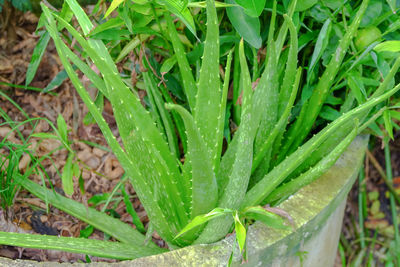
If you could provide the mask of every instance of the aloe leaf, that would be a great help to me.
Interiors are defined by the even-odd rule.
[[[228,55],[225,70],[225,74],[221,100],[222,100],[220,112],[219,117],[221,117],[218,128],[221,129],[218,131],[219,135],[218,137],[217,135],[217,157],[220,158],[222,151],[224,128],[226,112],[227,96],[229,88],[230,76],[232,57],[232,50],[231,50]],[[214,172],[218,173],[220,164],[220,161],[218,160],[216,164],[216,171]]]
[[[289,116],[295,100],[297,95],[301,74],[301,68],[299,68],[296,75],[291,94],[284,111],[279,120],[271,132],[262,145],[259,152],[255,155],[252,167],[252,171],[254,172],[261,162],[267,152],[273,144],[273,142],[278,135],[283,133],[285,126],[287,125]]]
[[[281,27],[277,38],[275,44],[277,56],[278,59],[282,50],[283,45],[285,41],[288,29],[288,24],[287,20],[285,20]],[[291,19],[295,11],[296,6],[298,1],[296,0],[292,0],[294,1],[291,1],[288,8],[287,15]]]
[[[173,23],[170,14],[166,13],[164,17],[165,17],[167,23],[168,31],[179,67],[183,85],[185,92],[187,98],[189,103],[190,109],[193,111],[195,107],[195,99],[197,91],[197,87],[189,64],[186,56],[184,48]]]
[[[309,184],[317,179],[331,167],[332,167],[339,158],[354,139],[358,132],[358,127],[354,127],[350,134],[347,135],[333,150],[314,166],[306,172],[298,177],[283,185],[274,190],[267,198],[265,201],[268,203],[271,203],[294,194],[298,189],[303,187]]]
[[[26,248],[48,249],[55,250],[60,250],[68,252],[86,254],[94,256],[124,260],[132,259],[161,253],[163,251],[155,251],[144,246],[133,246],[123,243],[97,240],[81,238],[61,237],[45,235],[39,235],[4,232],[0,232],[0,245],[18,246]]]
[[[336,132],[340,132],[339,129],[346,123],[357,117],[357,115],[367,112],[376,105],[387,99],[400,89],[400,84],[393,89],[378,97],[372,98],[358,107],[344,114],[322,130],[294,152],[277,166],[252,188],[247,193],[242,205],[242,207],[257,205],[263,200],[292,172],[330,136]]]
[[[238,137],[236,153],[226,188],[219,200],[218,205],[219,207],[232,209],[238,209],[246,192],[251,172],[251,167],[253,155],[253,144],[256,133],[253,128],[255,113],[253,113],[253,107],[252,103],[253,97],[253,93],[251,85],[251,79],[244,53],[244,47],[243,40],[240,41],[239,52],[240,57],[243,93],[242,110],[240,129],[238,133]],[[195,243],[210,243],[224,237],[228,233],[233,221],[232,216],[223,216],[225,217],[211,221],[206,227]]]
[[[128,225],[104,213],[98,211],[90,207],[88,207],[74,200],[65,197],[51,190],[47,189],[24,177],[17,177],[18,183],[34,195],[42,200],[46,200],[55,207],[87,223],[122,242],[129,244],[134,244],[138,246],[143,246],[144,236],[136,230]],[[148,245],[156,251],[162,251],[153,242]]]
[[[340,67],[349,45],[357,30],[368,4],[369,0],[364,0],[361,5],[354,19],[339,44],[328,65],[318,82],[317,86],[315,88],[307,106],[307,116],[302,123],[302,127],[296,134],[296,139],[292,145],[292,150],[294,150],[306,137],[309,133],[329,93],[335,77]]]
[[[216,163],[219,159],[217,153],[217,138],[220,134],[221,129],[217,128],[220,120],[224,120],[224,118],[219,117],[221,106],[221,95],[219,73],[219,32],[216,9],[213,0],[207,0],[207,32],[204,47],[203,61],[201,67],[195,108],[194,113],[195,122],[206,145],[209,156],[212,160],[212,167],[215,168]]]
[[[31,60],[28,66],[26,74],[26,78],[25,85],[29,85],[32,81],[35,75],[42,58],[47,47],[47,45],[50,39],[50,35],[46,32],[41,35],[37,44],[36,45],[32,54]]]
[[[64,53],[55,23],[55,22],[50,12],[46,6],[42,5],[43,11],[46,16],[48,23],[46,26],[55,43],[57,51],[64,66],[72,82],[102,131],[108,143],[122,165],[129,176],[137,194],[141,199],[143,205],[153,223],[157,228],[158,233],[164,238],[165,237],[172,239],[175,234],[181,228],[173,230],[171,225],[166,221],[165,211],[161,209],[156,201],[151,197],[146,197],[157,184],[149,185],[144,178],[135,163],[128,158],[127,154],[122,149],[96,106],[93,102],[83,86]],[[84,42],[81,42],[90,50],[94,50]],[[65,24],[71,31],[69,24]],[[171,184],[171,180],[169,179],[167,184]],[[180,202],[173,202],[181,205]],[[168,203],[172,205],[172,201]],[[185,222],[181,222],[181,224],[185,224]],[[110,73],[114,73],[112,70]]]
[[[204,141],[201,137],[192,117],[189,112],[182,107],[177,105],[167,104],[168,109],[172,109],[178,112],[184,121],[186,128],[188,140],[188,150],[186,160],[190,160],[192,180],[192,200],[191,219],[201,214],[204,214],[208,212],[216,206],[218,195],[218,191],[216,179],[212,167],[212,162],[206,151],[206,147]]]

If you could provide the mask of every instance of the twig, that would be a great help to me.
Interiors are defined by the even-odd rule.
[[[369,150],[366,150],[366,154],[368,158],[380,175],[384,181],[388,188],[388,189],[395,199],[400,206],[400,198],[395,189],[393,186],[392,182],[389,181],[385,173],[379,163]]]

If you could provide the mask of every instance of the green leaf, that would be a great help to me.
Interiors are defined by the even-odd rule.
[[[41,35],[39,40],[34,49],[26,74],[26,78],[25,85],[28,86],[32,81],[36,73],[38,67],[40,63],[48,44],[49,40],[50,40],[50,36],[48,32],[46,32]]]
[[[69,153],[68,157],[64,166],[63,169],[61,178],[62,182],[63,189],[66,194],[71,196],[74,192],[73,181],[72,159],[74,158],[74,154],[73,153]]]
[[[62,237],[43,235],[24,234],[8,232],[0,232],[0,244],[4,245],[25,247],[26,248],[48,249],[55,250],[60,250],[73,253],[88,254],[94,256],[124,260],[133,259],[141,257],[150,256],[154,254],[154,250],[143,246],[132,246],[124,243],[103,241],[93,239]]]
[[[258,18],[255,18],[248,15],[245,12],[241,7],[237,6],[234,6],[226,8],[228,17],[232,24],[235,29],[244,40],[252,46],[257,49],[261,48],[262,40],[260,33],[260,22]],[[235,0],[225,0],[226,3],[231,4],[235,4]]]
[[[302,1],[298,1],[296,7],[295,11],[297,12],[301,12],[311,8],[314,5],[319,1],[317,0],[300,0]]]
[[[163,74],[167,73],[174,67],[177,62],[176,56],[175,55],[171,57],[166,59],[161,66],[160,71],[161,74]]]
[[[62,115],[60,113],[57,118],[57,126],[58,134],[59,134],[61,139],[64,143],[68,143],[68,138],[67,125]]]
[[[235,225],[236,239],[239,245],[240,252],[242,252],[245,246],[246,242],[246,230],[243,224],[240,219],[237,211],[236,210],[234,217]]]
[[[400,41],[394,40],[390,40],[392,41],[387,41],[380,43],[374,47],[374,50],[377,52],[400,52]]]
[[[233,211],[229,209],[215,208],[214,209],[206,214],[202,215],[199,215],[193,218],[193,220],[189,223],[179,232],[175,238],[177,238],[187,232],[211,220],[224,215],[233,213]]]
[[[317,63],[321,57],[327,46],[329,42],[331,28],[332,28],[331,20],[329,19],[324,22],[324,23],[318,36],[314,49],[309,66],[308,70],[307,71],[307,80],[311,79],[311,74],[313,71]]]
[[[266,0],[236,0],[234,1],[245,9],[245,13],[250,16],[255,17],[259,17],[261,14],[265,6]]]
[[[241,211],[242,216],[246,218],[258,221],[260,221],[269,227],[271,227],[277,229],[288,229],[288,227],[285,222],[284,218],[274,213],[268,211],[263,208],[264,207],[258,206],[254,206],[252,207],[248,207]]]

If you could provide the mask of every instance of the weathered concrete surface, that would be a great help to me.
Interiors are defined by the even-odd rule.
[[[247,245],[248,249],[248,262],[242,265],[236,249],[233,266],[296,266],[317,267],[321,266],[328,267],[333,265],[338,243],[346,198],[357,175],[368,140],[365,136],[356,139],[333,167],[324,175],[316,181],[302,189],[279,206],[292,216],[296,225],[296,231],[288,230],[284,231],[269,228],[261,223],[256,223],[249,228]],[[234,236],[232,235],[221,241],[210,245],[198,245],[184,248],[158,255],[112,264],[108,263],[72,264],[76,266],[132,266],[136,267],[151,266],[171,267],[176,266],[226,266],[234,241]],[[0,266],[33,267],[66,266],[70,264],[46,263],[40,263],[29,261],[15,261],[0,257]]]

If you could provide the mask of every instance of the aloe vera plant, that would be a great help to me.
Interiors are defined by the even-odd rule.
[[[268,39],[266,65],[254,90],[242,40],[238,45],[238,55],[241,96],[240,124],[226,151],[222,153],[224,127],[231,68],[232,50],[227,57],[224,80],[220,79],[220,52],[218,20],[214,0],[206,0],[207,28],[198,82],[191,70],[170,15],[166,14],[167,31],[174,50],[188,101],[188,109],[171,101],[165,93],[158,91],[155,75],[150,71],[143,73],[144,83],[152,104],[151,113],[142,105],[137,95],[123,81],[103,41],[89,37],[94,26],[76,0],[65,0],[80,26],[79,31],[61,16],[42,4],[45,27],[53,40],[61,61],[78,93],[103,133],[110,147],[122,165],[146,211],[152,227],[171,248],[180,247],[198,243],[210,243],[226,237],[234,224],[243,237],[242,217],[256,213],[259,220],[268,221],[275,227],[283,226],[283,219],[261,211],[258,205],[278,202],[288,197],[301,187],[313,181],[330,168],[351,142],[376,117],[369,115],[376,105],[383,102],[400,89],[400,85],[389,89],[390,82],[400,66],[400,60],[396,61],[388,75],[373,95],[362,104],[342,115],[317,133],[298,148],[291,148],[300,144],[309,132],[332,84],[331,80],[336,74],[365,9],[368,5],[368,0],[362,2],[348,32],[343,38],[309,101],[303,104],[299,117],[289,124],[301,83],[302,69],[297,65],[298,39],[296,27],[291,18],[297,1],[292,3],[281,27],[275,32],[277,12],[274,4]],[[20,184],[36,196],[73,215],[116,238],[119,242],[83,240],[49,238],[45,237],[27,239],[24,235],[0,233],[0,244],[58,249],[120,259],[135,258],[164,252],[150,241],[145,247],[145,236],[140,232],[111,217],[61,196],[30,181],[26,175],[18,178]],[[123,145],[119,144],[102,115],[99,108],[90,97],[78,77],[73,65],[83,72],[111,103]],[[59,29],[65,29],[83,49],[88,58],[100,71],[100,77],[63,42]],[[183,165],[177,145],[175,126],[184,127],[184,131],[178,131],[186,146]],[[288,36],[289,52],[285,58],[282,54],[282,48]],[[285,70],[279,74],[276,64],[284,60]],[[108,253],[101,253],[101,247],[111,247]],[[292,140],[300,134],[299,140]],[[144,63],[150,70],[149,62]],[[240,240],[241,250],[244,243]]]

